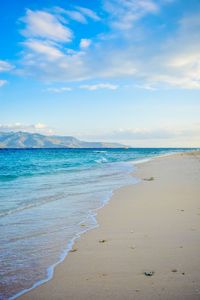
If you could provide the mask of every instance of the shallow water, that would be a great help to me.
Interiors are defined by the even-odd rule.
[[[177,151],[177,149],[50,149],[30,150],[0,150],[0,279],[0,299],[8,299],[51,278],[55,264],[64,259],[75,238],[84,231],[96,226],[95,211],[109,200],[113,190],[129,184],[138,182],[138,180],[130,175],[134,170],[134,161],[150,158],[155,156]]]

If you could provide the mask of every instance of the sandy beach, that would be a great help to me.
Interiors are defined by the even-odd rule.
[[[67,299],[71,300],[106,299],[120,300],[137,299],[151,300],[162,299],[175,299],[186,300],[200,299],[200,170],[200,152],[194,152],[186,154],[179,154],[155,159],[145,163],[137,165],[137,171],[132,175],[141,178],[141,183],[122,188],[116,191],[108,205],[98,211],[97,219],[100,226],[83,234],[73,247],[73,249],[66,258],[55,270],[53,279],[45,284],[18,298],[43,300],[52,299],[56,300]]]

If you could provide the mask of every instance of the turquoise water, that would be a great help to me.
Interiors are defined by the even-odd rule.
[[[96,210],[107,202],[115,189],[133,183],[137,183],[138,179],[130,175],[135,170],[134,163],[139,160],[177,151],[176,149],[50,149],[37,149],[33,150],[0,150],[0,157],[0,262],[0,299],[14,298],[24,292],[52,278],[54,266],[64,259],[76,238],[83,232],[97,225],[95,218]]]

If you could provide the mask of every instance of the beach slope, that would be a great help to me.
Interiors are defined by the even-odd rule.
[[[178,154],[160,158],[138,165],[138,170],[134,175],[142,179],[140,183],[117,190],[110,202],[98,212],[97,220],[100,226],[82,235],[73,247],[74,251],[70,252],[65,261],[56,268],[53,279],[45,284],[20,297],[20,299],[55,300],[68,299],[72,300],[105,299],[121,300],[136,299],[154,300],[159,299],[175,299],[186,300],[200,299],[200,170],[200,156],[198,152],[184,154]]]

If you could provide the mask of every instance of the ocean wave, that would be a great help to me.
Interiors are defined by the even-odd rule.
[[[20,207],[15,208],[10,210],[6,210],[0,213],[0,217],[4,217],[9,215],[21,212],[25,210],[26,210],[39,207],[40,206],[48,203],[51,202],[57,201],[63,198],[64,196],[64,194],[60,194],[60,195],[49,196],[41,198],[38,200],[34,202],[27,204],[20,204]]]
[[[94,161],[99,164],[105,163],[109,161],[107,158],[103,157],[99,158]]]

